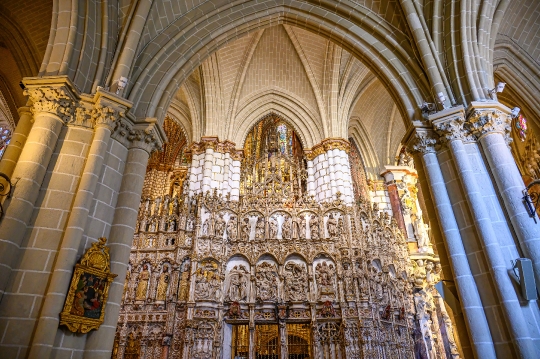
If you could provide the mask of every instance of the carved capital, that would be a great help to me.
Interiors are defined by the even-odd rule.
[[[132,129],[128,135],[128,139],[130,142],[130,148],[137,148],[142,149],[146,151],[150,154],[154,151],[162,149],[163,141],[159,137],[156,127],[157,125],[154,123],[150,123],[152,124],[134,125]]]
[[[28,85],[24,93],[32,103],[31,112],[35,115],[43,113],[49,113],[57,116],[66,123],[72,120],[74,114],[76,99],[73,93],[65,84],[33,85],[35,84]]]
[[[464,142],[473,142],[476,138],[470,133],[465,125],[465,117],[458,115],[446,118],[433,122],[433,126],[435,130],[440,137],[443,142],[450,142],[456,140],[460,140]]]
[[[504,135],[510,132],[511,128],[511,119],[510,115],[497,109],[489,108],[485,108],[481,109],[473,109],[470,113],[464,126],[474,135],[478,138],[491,133],[500,133]]]
[[[422,128],[416,128],[407,143],[407,147],[410,153],[419,153],[423,154],[430,153],[434,153],[436,149],[438,142],[438,137],[434,130]]]

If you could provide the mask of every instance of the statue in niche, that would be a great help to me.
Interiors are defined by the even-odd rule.
[[[335,270],[334,265],[331,263],[328,265],[326,261],[317,264],[316,269],[316,277],[318,289],[318,295],[320,300],[335,299],[336,295],[335,294],[334,282]]]
[[[181,275],[179,292],[178,299],[181,301],[185,301],[188,299],[189,289],[189,282],[190,270],[189,272],[190,267],[189,262],[187,266],[184,270]]]
[[[143,267],[142,271],[139,273],[135,299],[144,301],[146,298],[150,273],[148,269],[148,264],[144,264]]]
[[[347,300],[353,300],[354,298],[354,293],[353,274],[352,270],[351,265],[350,263],[344,263],[343,266],[343,279],[344,293]]]
[[[340,236],[344,234],[345,233],[344,228],[344,217],[342,216],[341,215],[338,219],[337,231],[337,235]]]
[[[238,302],[247,300],[248,277],[248,272],[243,265],[237,265],[230,270],[229,275],[229,279],[228,300],[234,302]]]
[[[168,194],[164,196],[163,209],[163,215],[169,215],[170,213],[169,205],[170,201],[170,197]]]
[[[237,229],[236,222],[236,218],[235,216],[231,216],[228,221],[226,227],[227,234],[227,238],[231,240],[235,240],[237,236]]]
[[[306,233],[308,229],[310,232],[310,238],[316,240],[320,238],[319,227],[319,221],[318,216],[314,215],[313,214],[310,218],[309,222],[309,226],[306,230]]]
[[[255,238],[258,240],[264,240],[265,236],[265,232],[264,219],[261,218],[257,220],[256,227],[256,231]]]
[[[166,299],[167,291],[170,279],[169,266],[170,265],[164,264],[163,267],[162,274],[160,275],[157,287],[156,301],[165,301]]]
[[[218,216],[215,223],[215,234],[217,238],[223,238],[225,232],[226,226],[225,220],[220,216]]]
[[[291,261],[286,264],[284,268],[284,279],[285,299],[289,301],[302,301],[307,300],[307,291],[308,287],[307,272],[306,267],[302,264],[296,263]]]
[[[418,246],[420,250],[424,249],[429,246],[429,242],[428,227],[424,222],[420,215],[419,217],[418,216],[414,221],[414,228],[417,239]]]
[[[287,239],[292,238],[291,233],[291,220],[286,218],[284,218],[284,221],[282,227],[282,238]]]
[[[161,201],[161,197],[157,197],[154,202],[154,208],[152,214],[153,215],[159,215]]]
[[[332,238],[336,237],[338,233],[338,222],[336,217],[335,219],[335,215],[331,213],[332,214],[329,214],[326,224],[327,224],[327,229],[329,237]]]
[[[156,218],[154,218],[150,220],[149,230],[147,231],[152,232],[156,232],[156,231],[158,224],[158,219]]]
[[[256,271],[256,286],[257,300],[266,301],[273,301],[277,300],[278,275],[276,265],[267,262],[263,262],[257,266]]]
[[[306,214],[306,215],[299,218],[298,229],[298,237],[302,239],[308,239],[310,238],[309,234],[311,233],[308,229],[307,231],[307,227],[309,224],[309,214]]]
[[[208,235],[209,231],[209,220],[205,218],[202,224],[201,231],[201,235],[206,236]]]
[[[402,208],[405,215],[408,215],[412,213],[416,207],[414,199],[411,195],[409,190],[405,184],[404,188],[404,192],[400,199],[401,199]]]
[[[242,233],[245,240],[251,240],[251,227],[250,222],[248,218],[244,218],[243,223],[242,221],[241,227]]]
[[[270,218],[269,223],[269,238],[273,239],[277,238],[278,228],[278,223],[274,218]]]
[[[176,222],[174,218],[170,218],[168,221],[168,232],[174,232],[176,229]]]

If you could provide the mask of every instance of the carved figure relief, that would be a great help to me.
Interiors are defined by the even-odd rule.
[[[195,299],[202,300],[218,300],[220,296],[221,281],[220,281],[218,273],[218,268],[216,263],[212,261],[203,261],[199,266],[195,274]]]
[[[278,274],[276,265],[273,263],[263,262],[258,264],[256,268],[256,299],[262,301],[276,301],[278,298]]]
[[[308,285],[307,272],[306,268],[304,264],[296,263],[292,261],[286,263],[284,267],[284,280],[285,300],[292,301],[302,301],[307,300]]]
[[[244,265],[236,265],[229,271],[228,276],[229,286],[228,288],[226,300],[234,302],[243,302],[247,300],[248,296],[249,272]]]
[[[315,269],[315,273],[318,291],[318,299],[323,301],[336,299],[336,295],[334,283],[335,279],[335,269],[334,265],[330,262],[323,261],[318,263]]]

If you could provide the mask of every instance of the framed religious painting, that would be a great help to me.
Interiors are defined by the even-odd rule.
[[[116,274],[110,273],[110,261],[109,248],[105,246],[106,238],[102,237],[88,249],[79,262],[75,267],[69,290],[66,299],[63,310],[60,314],[60,325],[64,325],[71,331],[77,333],[86,333],[94,329],[98,329],[104,320],[105,309],[108,297],[109,288]]]

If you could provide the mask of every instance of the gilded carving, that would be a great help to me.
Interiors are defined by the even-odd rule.
[[[104,318],[108,295],[109,288],[116,274],[110,273],[110,261],[109,248],[105,246],[106,242],[106,238],[102,237],[89,248],[75,267],[71,283],[62,312],[60,314],[60,325],[64,325],[71,331],[77,333],[86,333],[94,329],[98,329],[103,322]]]

